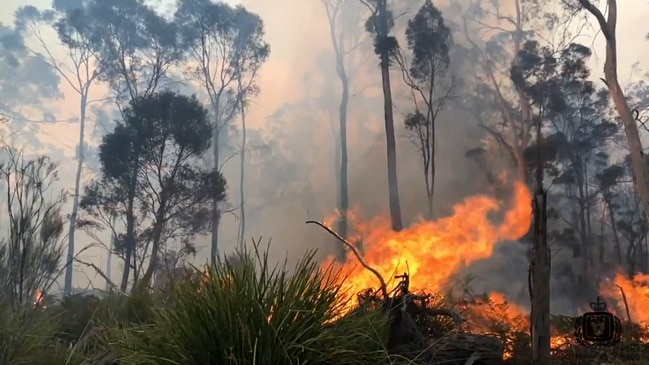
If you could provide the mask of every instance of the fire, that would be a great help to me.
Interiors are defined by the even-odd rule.
[[[613,281],[609,280],[602,282],[600,289],[600,293],[607,298],[613,299],[617,302],[608,309],[622,319],[627,321],[627,306],[628,308],[628,314],[633,322],[643,325],[649,325],[649,275],[641,273],[636,274],[634,277],[630,278],[619,272],[615,277]],[[626,304],[625,302],[622,293],[626,296]]]
[[[40,305],[43,303],[44,299],[44,294],[40,289],[36,289],[34,296],[33,305],[36,306]]]
[[[453,214],[435,221],[422,221],[399,232],[391,231],[388,219],[378,218],[366,224],[351,221],[362,240],[363,259],[387,280],[393,277],[395,273],[410,272],[410,289],[414,291],[423,290],[434,293],[442,291],[454,275],[471,263],[491,257],[497,243],[506,240],[516,240],[526,234],[531,224],[531,195],[527,187],[522,183],[515,183],[513,187],[514,194],[508,207],[504,207],[504,203],[488,196],[482,195],[470,197],[453,207]],[[336,265],[349,273],[342,287],[347,294],[353,295],[365,289],[378,287],[378,283],[373,275],[362,267],[354,256],[350,255],[348,261],[343,265],[333,263],[334,257],[330,258],[327,263]],[[494,223],[490,216],[495,213],[502,214],[501,223]]]

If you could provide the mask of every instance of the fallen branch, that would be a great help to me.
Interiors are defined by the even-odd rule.
[[[380,283],[380,290],[384,300],[386,303],[389,299],[389,296],[387,288],[387,284],[379,272],[367,264],[364,260],[361,255],[356,248],[352,244],[342,237],[336,232],[322,223],[317,221],[310,220],[305,222],[308,224],[315,224],[319,226],[325,230],[332,235],[341,242],[352,251],[362,266],[366,269],[371,272],[376,276]]]
[[[433,309],[428,309],[427,313],[431,316],[445,316],[449,317],[453,320],[456,325],[459,325],[466,321],[466,320],[463,316],[456,312],[452,310],[443,308],[437,308]]]

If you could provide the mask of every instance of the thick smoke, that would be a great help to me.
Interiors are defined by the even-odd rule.
[[[250,119],[268,140],[258,142],[268,144],[269,150],[255,153],[249,173],[248,237],[273,236],[272,250],[279,258],[286,253],[299,256],[307,249],[317,249],[324,255],[333,253],[334,245],[327,235],[303,224],[306,219],[321,219],[333,213],[336,207],[336,176],[335,153],[338,123],[337,117],[340,89],[324,6],[320,1],[286,1],[286,7],[280,8],[262,1],[248,1],[243,4],[266,20],[267,37],[272,46],[272,56],[263,69],[259,81],[263,93],[251,104]],[[346,28],[360,32],[365,41],[365,52],[353,80],[349,108],[349,191],[351,208],[368,218],[387,214],[387,180],[385,142],[378,60],[372,52],[371,42],[361,24],[345,24]],[[441,116],[439,121],[438,170],[436,209],[440,215],[466,196],[478,192],[484,177],[474,162],[465,156],[465,152],[479,144],[480,131],[468,117],[458,112],[450,111]],[[405,114],[411,111],[411,104],[395,105],[395,126],[397,130],[398,170],[404,223],[414,223],[425,211],[425,189],[420,157],[414,145],[407,139],[403,123]],[[409,1],[400,13],[394,33],[402,39],[406,21],[418,10],[419,1]],[[395,101],[408,97],[398,70],[391,74]],[[224,237],[236,237],[236,217],[223,223]],[[282,22],[273,20],[283,17],[286,8],[299,15]],[[232,181],[231,191],[236,191],[236,181]],[[275,195],[278,199],[268,202],[268,198]],[[258,204],[264,207],[255,209]]]
[[[327,19],[323,5],[319,0],[243,0],[242,4],[263,18],[272,53],[257,79],[262,93],[250,102],[248,113],[250,151],[246,163],[246,182],[247,238],[262,238],[262,244],[272,238],[271,248],[272,258],[281,262],[288,254],[289,261],[297,259],[308,249],[318,249],[322,257],[334,253],[335,243],[324,233],[303,223],[308,219],[320,220],[334,212],[337,198],[336,173],[337,114],[340,88],[337,78]],[[349,109],[349,191],[351,208],[368,218],[387,214],[387,182],[385,141],[378,60],[371,52],[371,42],[366,39],[366,49],[353,80]],[[470,116],[455,107],[443,113],[438,121],[437,180],[436,216],[442,216],[449,212],[451,206],[467,196],[487,192],[484,169],[465,155],[467,151],[480,145],[484,135]],[[392,77],[397,135],[399,181],[404,223],[414,223],[424,211],[425,191],[419,156],[415,148],[404,136],[403,118],[411,110],[399,72],[394,71]],[[473,265],[467,272],[480,274],[480,278],[471,282],[474,292],[501,291],[513,300],[527,304],[527,246],[518,242],[507,242],[499,245],[493,257]],[[223,167],[229,186],[229,208],[233,211],[224,215],[221,227],[221,250],[228,252],[235,248],[238,225],[238,156],[233,156]],[[65,176],[71,176],[77,125],[56,126],[68,151],[61,162]],[[553,293],[567,292],[570,274],[561,268],[569,265],[570,258],[554,257]],[[396,35],[402,39],[406,20],[413,16],[422,1],[398,0]],[[74,115],[78,103],[69,90],[63,90],[67,100],[58,114]],[[553,297],[553,310],[564,312],[575,308],[573,304],[557,295]],[[203,238],[197,244],[202,251],[194,261],[205,263],[209,239]],[[103,115],[92,118],[97,130],[113,112],[99,109]],[[477,72],[469,66],[455,71],[464,78],[474,78]],[[92,257],[100,267],[106,261],[103,251],[97,250]],[[359,24],[346,24],[351,29],[356,29],[367,39],[367,35]],[[81,234],[79,248],[92,242],[89,238]],[[79,274],[76,279],[80,286],[85,286],[86,278]],[[101,98],[106,90],[102,84],[95,93]],[[62,7],[73,2],[57,1]],[[73,181],[69,178],[64,184],[72,187]],[[442,10],[447,4],[435,2]],[[94,135],[92,144],[96,145],[98,138]]]

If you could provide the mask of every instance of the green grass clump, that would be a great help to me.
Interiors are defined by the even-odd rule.
[[[59,327],[59,318],[50,316],[39,308],[27,305],[15,308],[3,301],[0,305],[0,365],[30,365],[34,364],[53,365],[72,364],[75,360],[68,350],[64,343],[58,340],[55,336]]]
[[[172,304],[156,310],[152,325],[139,326],[116,333],[117,340],[112,343],[122,364],[273,364],[379,364],[388,362],[388,356],[384,348],[387,334],[387,318],[380,312],[365,312],[345,317],[347,303],[343,299],[338,272],[331,269],[322,270],[311,252],[289,272],[285,264],[272,268],[268,266],[268,257],[257,253],[244,252],[207,270],[204,282],[198,287],[190,281],[179,284],[174,290]]]

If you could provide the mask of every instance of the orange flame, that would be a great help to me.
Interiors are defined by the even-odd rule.
[[[44,294],[40,289],[36,289],[34,296],[33,305],[36,306],[43,304],[44,298]]]
[[[622,319],[627,320],[626,308],[628,305],[628,314],[633,322],[644,325],[649,325],[649,275],[641,273],[637,274],[631,278],[619,272],[613,280],[606,280],[601,283],[600,288],[600,294],[617,302],[608,309]],[[622,291],[626,297],[626,304],[622,295]]]
[[[497,243],[501,241],[519,239],[528,232],[531,222],[531,195],[524,183],[515,183],[513,188],[514,194],[509,209],[503,209],[504,203],[488,196],[482,195],[470,197],[453,207],[453,215],[434,221],[422,221],[399,232],[391,231],[388,219],[378,218],[367,224],[352,222],[358,234],[362,237],[363,259],[387,280],[397,273],[408,271],[411,279],[410,287],[413,291],[424,290],[431,292],[440,292],[448,283],[452,276],[471,263],[491,257]],[[325,264],[332,264],[350,273],[343,284],[343,288],[346,293],[353,295],[367,288],[377,288],[378,284],[375,277],[361,266],[356,257],[350,255],[348,261],[343,265],[335,263],[332,256]],[[495,224],[489,216],[495,213],[504,214],[501,223]]]

